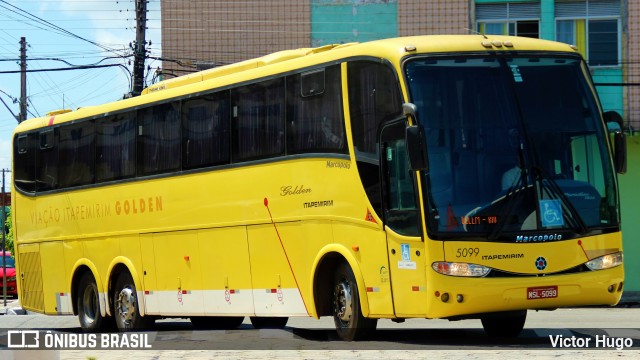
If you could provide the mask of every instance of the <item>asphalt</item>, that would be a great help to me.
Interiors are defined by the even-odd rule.
[[[19,299],[16,297],[12,297],[8,296],[5,300],[0,294],[0,315],[23,315],[27,313],[21,306]]]

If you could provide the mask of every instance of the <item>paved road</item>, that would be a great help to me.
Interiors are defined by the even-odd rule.
[[[188,321],[179,319],[166,319],[158,322],[156,331],[146,333],[152,350],[121,351],[109,350],[65,350],[34,353],[21,350],[0,352],[0,359],[86,359],[90,357],[98,359],[205,359],[209,358],[242,359],[262,358],[267,359],[417,359],[432,355],[454,359],[488,359],[533,356],[537,359],[555,359],[559,356],[606,359],[611,358],[640,358],[640,309],[606,308],[588,309],[565,309],[552,312],[529,312],[527,323],[522,336],[516,339],[491,340],[485,336],[478,320],[451,322],[443,320],[430,320],[412,319],[400,324],[384,320],[379,322],[379,329],[370,341],[349,343],[337,340],[331,319],[292,318],[286,328],[281,330],[255,330],[247,321],[239,329],[231,331],[197,331],[192,329]],[[76,317],[51,317],[38,315],[8,316],[0,316],[0,329],[52,329],[61,334],[73,334],[80,333]],[[629,339],[633,344],[632,349],[616,350],[615,339]],[[564,348],[552,348],[552,339],[565,344]],[[607,339],[612,343],[606,344],[602,340],[597,348],[596,339]],[[582,341],[587,347],[571,349],[571,345],[580,345]]]

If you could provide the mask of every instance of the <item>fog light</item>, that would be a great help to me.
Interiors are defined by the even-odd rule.
[[[620,292],[622,291],[624,282],[620,282],[618,287],[617,291]]]
[[[449,298],[449,294],[447,293],[443,293],[441,296],[441,300],[446,303],[447,301],[448,303]]]
[[[458,303],[462,303],[464,300],[464,299],[463,295],[459,294],[458,294],[456,298],[456,299]]]
[[[614,286],[616,285],[610,285],[608,288],[608,292],[612,293],[614,292],[616,287]]]

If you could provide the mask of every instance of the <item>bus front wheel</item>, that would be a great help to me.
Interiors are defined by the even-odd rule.
[[[377,323],[377,319],[369,319],[364,317],[361,310],[359,294],[355,277],[352,270],[346,263],[342,263],[335,272],[333,284],[333,315],[337,333],[342,340],[349,341],[360,340],[366,338],[376,327]]]
[[[525,326],[527,311],[516,311],[500,313],[490,314],[481,318],[481,321],[486,334],[491,337],[511,337],[511,338],[519,336]]]
[[[84,332],[97,332],[101,330],[109,328],[109,323],[113,321],[113,318],[109,317],[103,317],[100,312],[99,293],[95,280],[91,272],[85,272],[82,276],[79,282],[77,297],[78,316],[81,327]]]
[[[148,316],[140,316],[139,306],[136,289],[135,285],[130,274],[125,271],[120,274],[116,282],[115,290],[113,299],[115,323],[120,331],[125,331],[140,330],[148,328],[153,324],[154,319]]]

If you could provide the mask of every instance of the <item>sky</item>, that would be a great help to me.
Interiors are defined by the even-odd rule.
[[[135,39],[135,0],[0,0],[0,97],[8,106],[11,112],[0,101],[0,169],[11,169],[12,132],[18,123],[11,113],[19,115],[19,105],[13,101],[20,97],[20,73],[8,74],[3,71],[19,71],[20,38],[25,36],[27,44],[27,70],[66,68],[72,66],[89,65],[122,64],[127,70],[120,66],[80,70],[35,72],[27,73],[28,118],[44,116],[49,112],[60,109],[72,109],[119,100],[130,91],[131,72],[133,61],[132,52],[129,46]],[[148,4],[146,40],[152,43],[146,47],[152,57],[160,57],[160,0],[149,0]],[[154,70],[161,65],[159,60],[148,59],[146,65],[153,67],[147,77],[147,86],[153,78]],[[59,60],[42,60],[45,58],[53,58]]]

